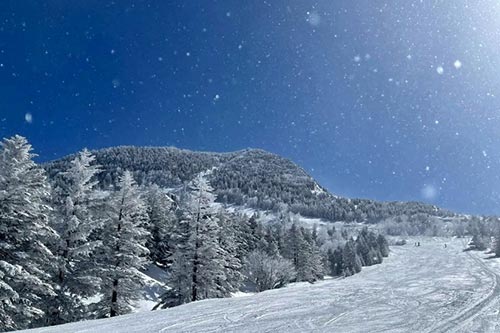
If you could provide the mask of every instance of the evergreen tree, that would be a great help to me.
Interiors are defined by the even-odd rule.
[[[298,227],[295,222],[288,231],[286,239],[286,243],[284,257],[290,260],[294,265],[296,272],[296,277],[297,281],[308,281],[312,282],[323,277],[323,265],[321,256],[318,248],[314,241],[310,232],[302,227]]]
[[[176,204],[158,185],[152,184],[146,191],[145,200],[147,207],[147,211],[149,219],[148,226],[151,236],[147,243],[147,247],[150,252],[150,257],[153,262],[162,267],[168,268],[172,263],[174,246],[172,238],[176,218],[174,212]]]
[[[278,256],[280,255],[279,248],[279,242],[277,238],[280,236],[277,229],[274,226],[268,225],[265,231],[265,236],[264,236],[266,244],[264,251],[266,253],[272,257]]]
[[[90,240],[89,236],[100,226],[100,222],[95,216],[92,211],[96,191],[95,188],[97,184],[95,177],[99,170],[99,166],[93,165],[94,157],[85,149],[71,163],[71,167],[61,175],[64,181],[56,191],[59,201],[52,219],[54,227],[59,232],[59,240],[56,246],[58,270],[55,283],[57,295],[50,303],[48,323],[52,325],[80,320],[85,317],[86,310],[81,297],[90,297],[98,294],[100,283],[95,263],[92,257],[93,252],[100,242]]]
[[[370,253],[369,254],[373,264],[377,264],[382,263],[383,259],[382,250],[378,241],[378,237],[377,236],[373,231],[369,231],[366,236],[365,238],[368,245],[370,249]]]
[[[356,251],[355,246],[355,242],[351,239],[346,242],[344,246],[342,254],[342,258],[344,273],[345,276],[353,275],[360,272],[362,267],[361,261]]]
[[[304,257],[302,261],[302,267],[303,281],[313,282],[324,278],[324,269],[322,257],[319,249],[314,238],[314,232],[312,233],[307,229],[301,227],[301,231],[303,235],[304,243],[302,247],[302,254]]]
[[[250,232],[248,236],[248,253],[258,249],[262,250],[268,246],[264,238],[264,232],[262,224],[258,222],[256,214],[253,214],[248,221]]]
[[[241,269],[242,265],[238,255],[239,251],[236,236],[237,229],[235,226],[235,220],[226,214],[224,210],[221,210],[217,215],[217,219],[219,226],[219,236],[218,236],[220,251],[220,257],[222,261],[224,272],[223,278],[217,281],[219,287],[220,297],[229,297],[232,292],[236,292],[239,288],[242,278]]]
[[[55,268],[52,263],[53,254],[46,245],[55,238],[55,231],[49,227],[48,220],[50,191],[44,172],[31,160],[35,155],[31,153],[32,148],[25,138],[18,136],[2,140],[0,152],[0,330],[12,330],[30,327],[44,316],[42,300],[55,295],[53,288],[50,282],[50,275],[54,272]]]
[[[139,295],[142,282],[140,275],[140,269],[144,267],[148,251],[145,244],[149,234],[144,226],[148,218],[144,202],[141,198],[138,188],[130,172],[126,171],[120,179],[119,184],[119,190],[113,193],[109,201],[108,210],[109,219],[102,233],[102,240],[103,244],[100,252],[101,272],[101,277],[103,281],[101,288],[104,297],[97,305],[98,316],[112,317],[130,312],[135,301],[139,299]]]
[[[493,245],[492,249],[497,257],[500,257],[500,229],[498,226],[494,237],[493,238]]]
[[[377,243],[378,243],[381,254],[384,257],[388,257],[389,253],[389,246],[387,240],[383,235],[379,234],[377,237]]]
[[[300,254],[301,246],[303,246],[303,239],[302,234],[299,228],[296,223],[293,223],[290,228],[286,233],[285,241],[285,245],[283,251],[283,256],[291,261],[296,269],[299,265],[299,258]]]
[[[217,288],[216,279],[221,277],[223,268],[221,258],[218,258],[219,248],[217,240],[218,231],[218,226],[213,217],[214,212],[213,204],[215,200],[213,189],[206,178],[207,174],[201,173],[188,185],[188,199],[187,206],[191,213],[193,220],[193,227],[189,239],[192,257],[191,286],[191,291],[190,300],[195,301],[215,296],[215,291]]]
[[[187,200],[183,208],[186,219],[182,224],[182,234],[179,234],[169,281],[172,289],[163,295],[160,306],[166,307],[204,299],[229,296],[231,291],[235,291],[239,283],[239,275],[238,270],[240,265],[237,256],[238,251],[235,247],[234,233],[226,228],[227,235],[222,231],[226,217],[215,214],[214,209],[215,197],[212,192],[213,190],[208,182],[206,173],[202,173],[188,184],[188,192],[185,196]]]
[[[172,257],[172,263],[169,270],[169,275],[166,284],[171,288],[160,296],[160,302],[153,308],[168,308],[191,302],[192,282],[193,260],[193,245],[190,241],[193,225],[193,218],[186,212],[179,209],[177,212],[178,216],[177,218],[178,222],[175,227],[172,237],[173,242],[175,245]]]
[[[361,230],[361,231],[358,235],[355,242],[356,244],[356,252],[358,255],[360,259],[362,267],[363,266],[370,266],[374,264],[374,260],[371,252],[372,248],[371,247],[368,243],[367,236],[368,238],[368,231],[366,227]]]
[[[328,259],[330,271],[331,276],[341,276],[344,270],[343,260],[342,249],[339,245],[335,250],[329,249],[328,252]]]

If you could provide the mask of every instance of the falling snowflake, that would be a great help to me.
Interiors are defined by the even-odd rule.
[[[357,54],[354,58],[354,62],[358,62],[357,63],[361,61],[361,57],[358,55]]]
[[[320,24],[321,20],[321,19],[320,15],[316,12],[315,11],[311,12],[308,11],[306,14],[307,14],[307,22],[313,26],[317,26]]]
[[[33,118],[32,114],[28,112],[28,113],[25,114],[25,121],[30,124],[33,122]]]
[[[427,200],[432,200],[436,198],[438,194],[438,192],[435,186],[431,185],[424,185],[424,186],[421,191],[422,197]]]
[[[454,67],[457,69],[460,69],[462,66],[462,64],[460,60],[456,60],[454,63]]]
[[[444,68],[442,66],[438,66],[436,69],[436,72],[440,75],[442,75],[444,72]]]

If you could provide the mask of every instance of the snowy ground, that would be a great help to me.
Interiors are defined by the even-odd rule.
[[[497,259],[486,260],[481,253],[461,252],[465,244],[460,240],[420,238],[421,247],[414,247],[412,239],[408,245],[391,248],[391,256],[381,265],[364,268],[360,274],[346,279],[322,281],[314,284],[304,283],[295,284],[283,289],[270,291],[246,297],[202,301],[166,310],[140,313],[109,319],[77,323],[35,330],[35,332],[73,333],[156,332],[302,332],[306,331],[323,332],[499,332],[500,279],[495,272],[500,272],[500,264]],[[444,248],[445,241],[449,247]]]

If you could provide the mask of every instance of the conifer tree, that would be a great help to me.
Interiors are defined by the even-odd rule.
[[[103,245],[100,252],[101,272],[102,283],[101,290],[103,294],[103,298],[97,305],[98,316],[111,317],[130,312],[135,302],[139,299],[142,282],[139,271],[146,265],[146,257],[149,252],[145,246],[146,241],[149,234],[144,227],[148,218],[144,202],[141,198],[138,188],[130,172],[125,171],[119,180],[118,189],[110,198],[107,210],[109,219],[103,229],[102,236]]]
[[[148,220],[148,226],[151,236],[148,241],[147,246],[150,252],[150,257],[153,262],[162,267],[167,268],[172,264],[173,246],[174,248],[172,237],[176,220],[174,211],[176,207],[176,203],[157,185],[153,183],[146,191],[145,200],[147,208]]]
[[[328,259],[330,271],[331,276],[341,276],[344,270],[343,259],[343,254],[342,256],[343,251],[341,247],[340,246],[335,249],[336,250],[330,249],[328,251]]]
[[[353,275],[360,272],[362,267],[361,261],[357,253],[356,254],[355,244],[354,240],[350,239],[345,244],[343,249],[342,256],[343,267],[344,271],[343,272],[345,276]]]
[[[57,256],[57,275],[55,280],[57,296],[50,303],[48,323],[52,325],[75,321],[85,318],[86,310],[81,297],[90,297],[98,294],[100,283],[94,260],[92,256],[95,249],[101,242],[89,238],[91,234],[101,225],[101,221],[93,214],[93,209],[96,198],[96,187],[97,183],[96,176],[99,171],[99,166],[94,164],[95,159],[88,150],[83,150],[70,164],[70,168],[61,175],[63,180],[56,192],[58,197],[57,207],[52,217],[52,224],[59,234],[59,240],[56,246]]]
[[[377,237],[377,243],[378,243],[381,254],[383,257],[387,257],[389,254],[389,246],[387,240],[383,235],[379,234]]]
[[[169,271],[168,279],[166,282],[170,289],[160,296],[160,302],[153,308],[168,308],[191,302],[193,261],[192,260],[194,250],[190,241],[193,225],[193,218],[185,211],[178,209],[177,223],[171,237],[175,246],[173,250],[172,261]]]
[[[207,179],[207,173],[202,173],[188,184],[185,205],[181,208],[184,212],[185,220],[182,224],[182,234],[178,234],[178,240],[174,255],[174,260],[169,281],[172,287],[162,298],[160,306],[165,307],[210,298],[225,297],[229,296],[230,292],[235,291],[239,283],[239,263],[232,233],[223,236],[222,226],[226,222],[217,220],[226,217],[218,216],[214,211],[215,194]]]
[[[220,210],[217,216],[217,221],[219,225],[219,233],[218,238],[220,250],[220,258],[221,256],[224,271],[223,278],[218,280],[219,297],[226,297],[230,296],[232,292],[236,292],[240,285],[242,278],[241,269],[242,265],[238,255],[239,251],[236,236],[237,229],[235,225],[235,220],[226,214],[224,210]]]
[[[0,330],[10,330],[28,328],[43,317],[45,305],[39,302],[44,299],[55,295],[50,279],[51,275],[55,271],[55,267],[52,263],[53,254],[46,245],[55,238],[55,233],[48,223],[48,216],[50,208],[47,204],[51,195],[44,171],[35,164],[32,159],[35,155],[31,152],[32,148],[25,138],[17,135],[11,138],[2,140],[0,151]]]

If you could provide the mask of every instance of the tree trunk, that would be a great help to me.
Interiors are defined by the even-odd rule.
[[[197,283],[197,273],[198,263],[197,252],[195,252],[195,256],[193,264],[192,286],[192,290],[191,301],[196,301],[197,299],[197,290],[198,292]]]
[[[117,310],[117,291],[118,281],[116,278],[113,282],[113,288],[112,293],[111,304],[110,317],[113,317],[118,315]]]

